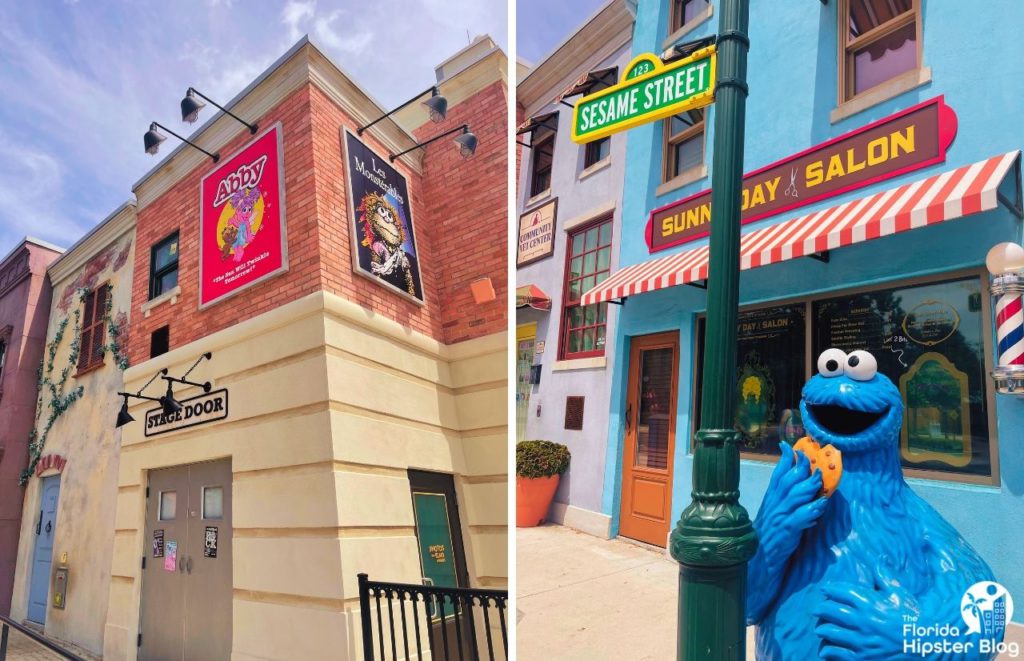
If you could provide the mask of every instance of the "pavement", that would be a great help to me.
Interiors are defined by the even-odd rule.
[[[665,661],[675,658],[678,566],[664,550],[619,539],[605,540],[558,525],[548,524],[533,528],[517,528],[516,550],[517,568],[517,659],[521,661],[541,661],[652,660]],[[1024,627],[1014,626],[1008,631],[1006,640],[1015,644],[1024,655]],[[753,628],[749,627],[747,639],[747,660],[754,660]],[[998,656],[998,661],[1021,658],[1005,653]]]
[[[65,658],[60,656],[40,645],[17,630],[10,628],[8,637],[7,654],[6,661],[59,661]],[[81,649],[66,643],[59,643],[70,651],[89,661],[99,660],[99,658],[86,652]]]
[[[622,540],[603,540],[562,526],[549,524],[533,528],[517,528],[517,660],[538,661],[557,658],[561,661],[609,659],[662,661],[675,658],[678,566],[663,550]],[[753,639],[748,635],[748,658],[753,659]]]

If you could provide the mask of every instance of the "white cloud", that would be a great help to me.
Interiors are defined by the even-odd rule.
[[[314,35],[325,47],[348,53],[358,53],[362,51],[372,42],[374,35],[372,30],[364,26],[357,26],[354,20],[339,28],[334,25],[342,16],[342,10],[336,10],[327,15],[318,17],[315,21]]]
[[[37,236],[66,247],[75,242],[88,227],[71,220],[65,197],[66,187],[63,169],[57,158],[37,147],[16,142],[10,137],[0,132],[0,204],[3,220],[0,230],[1,252],[5,252],[25,235]]]
[[[314,17],[316,7],[316,0],[310,0],[306,1],[300,0],[289,0],[282,11],[281,18],[282,22],[288,29],[288,38],[290,42],[295,42],[307,31],[299,27]]]

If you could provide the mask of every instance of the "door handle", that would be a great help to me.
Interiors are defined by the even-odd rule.
[[[632,425],[632,404],[628,404],[625,415],[625,429],[627,433]]]
[[[52,527],[52,521],[48,521],[45,529],[48,535],[50,534]]]
[[[179,572],[184,573],[185,569],[185,561],[184,556],[183,556],[178,559],[178,564]]]
[[[41,510],[40,513],[36,528],[36,532],[37,536],[41,534],[41,530],[43,515],[43,510]]]
[[[186,570],[188,574],[191,574],[192,568],[192,558],[193,557],[189,556],[186,559]]]

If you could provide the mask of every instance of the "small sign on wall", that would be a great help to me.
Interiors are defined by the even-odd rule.
[[[164,529],[157,529],[153,531],[152,552],[154,558],[160,558],[164,557]]]
[[[520,267],[551,256],[554,250],[554,235],[557,212],[558,197],[521,215],[519,221],[517,259],[516,266]]]
[[[161,407],[147,411],[144,435],[148,437],[216,421],[228,418],[228,389],[222,389],[179,401],[182,406],[181,410],[169,415],[165,414]]]
[[[545,341],[539,341],[535,343],[535,354],[540,354],[544,353],[545,347]]]
[[[205,526],[204,553],[204,557],[209,558],[217,558],[218,536],[218,527],[214,526]]]

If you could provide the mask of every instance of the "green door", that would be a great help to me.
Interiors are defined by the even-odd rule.
[[[470,587],[453,478],[447,474],[408,470],[413,503],[417,538],[424,584],[442,587],[461,588]],[[467,610],[456,608],[450,600],[438,601],[428,605],[430,648],[435,659],[474,658],[475,623]]]

